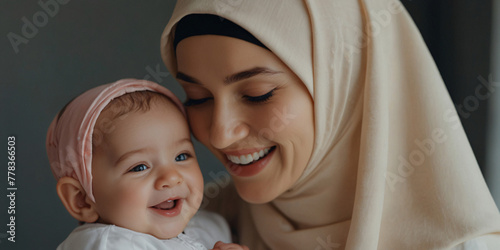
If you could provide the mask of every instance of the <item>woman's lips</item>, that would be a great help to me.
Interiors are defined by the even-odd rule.
[[[182,207],[183,203],[183,199],[175,198],[171,199],[169,199],[154,206],[151,206],[150,209],[151,209],[155,212],[163,216],[172,217],[174,217],[180,214]]]
[[[231,174],[237,176],[244,177],[248,177],[256,175],[266,167],[268,163],[271,159],[274,154],[276,147],[277,146],[273,146],[271,147],[270,147],[267,153],[261,156],[259,155],[258,159],[255,161],[250,161],[250,159],[249,159],[245,162],[251,162],[248,164],[239,164],[235,163],[230,160],[228,160],[228,164],[229,164],[228,168]]]

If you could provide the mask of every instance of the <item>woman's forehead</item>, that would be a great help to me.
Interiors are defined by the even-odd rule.
[[[177,49],[177,63],[179,75],[187,75],[193,77],[200,75],[214,74],[228,76],[241,72],[246,71],[251,74],[257,72],[264,73],[284,71],[286,67],[277,56],[268,50],[256,45],[236,38],[213,35],[204,35],[200,36],[195,36],[187,38],[180,42]],[[258,69],[253,71],[250,69]]]

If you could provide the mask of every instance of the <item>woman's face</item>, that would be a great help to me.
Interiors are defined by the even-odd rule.
[[[278,57],[268,50],[240,39],[213,35],[187,37],[179,43],[176,51],[178,66],[177,78],[186,92],[187,97],[186,106],[189,120],[194,136],[215,154],[232,176],[239,195],[245,200],[251,203],[265,203],[273,200],[292,186],[302,174],[312,153],[314,136],[313,102],[304,84]]]

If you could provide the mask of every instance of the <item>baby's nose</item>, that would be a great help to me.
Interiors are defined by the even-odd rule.
[[[173,168],[166,168],[168,169],[161,170],[156,181],[155,186],[156,189],[160,189],[169,188],[173,187],[182,183],[183,181],[182,175],[175,169]]]

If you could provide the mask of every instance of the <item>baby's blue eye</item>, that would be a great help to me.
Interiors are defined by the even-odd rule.
[[[188,156],[188,154],[184,153],[183,153],[179,155],[175,158],[175,161],[183,161],[187,160]]]
[[[138,172],[146,170],[149,167],[145,166],[147,165],[141,164],[139,165],[138,165],[131,169],[129,172]]]

